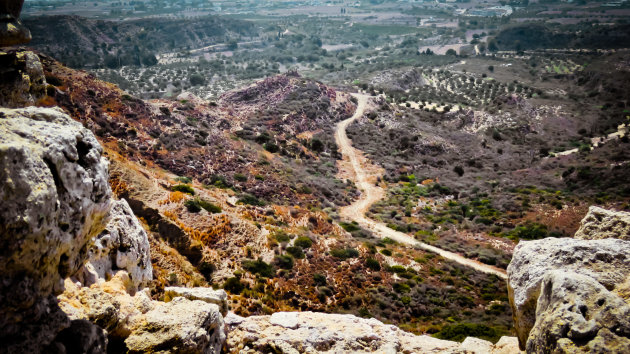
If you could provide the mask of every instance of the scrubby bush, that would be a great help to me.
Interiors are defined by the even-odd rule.
[[[357,224],[356,222],[349,223],[341,222],[339,224],[344,230],[348,232],[352,232],[360,230],[360,228]]]
[[[304,249],[308,248],[312,246],[313,242],[309,237],[304,236],[300,236],[295,240],[294,245],[303,249]]]
[[[238,203],[242,204],[246,204],[256,206],[264,206],[265,202],[252,195],[248,194],[241,195],[241,196],[237,202]]]
[[[366,267],[372,270],[377,271],[381,270],[381,266],[379,262],[376,259],[372,258],[367,258],[365,263]]]
[[[234,277],[230,278],[228,278],[225,282],[223,286],[224,289],[232,294],[239,294],[244,290],[245,286],[238,278]]]
[[[196,198],[188,200],[184,203],[189,212],[196,213],[203,209],[211,213],[218,213],[222,212],[221,207],[202,199]]]
[[[287,242],[290,240],[290,236],[283,230],[278,230],[272,234],[272,236],[276,241],[281,242]]]
[[[440,339],[462,342],[466,337],[475,337],[495,342],[497,341],[500,335],[496,329],[482,324],[466,323],[460,323],[453,325],[446,325],[438,332],[434,336]]]
[[[344,249],[331,249],[330,251],[330,255],[336,258],[347,259],[351,258],[355,258],[359,256],[359,252],[355,249],[351,248],[348,248]]]
[[[171,187],[172,192],[173,191],[178,191],[184,193],[190,194],[191,195],[195,195],[195,193],[194,189],[190,186],[186,184],[181,184]]]
[[[327,284],[327,280],[325,276],[321,274],[317,273],[313,274],[313,281],[316,286],[324,286]]]
[[[292,269],[294,264],[294,261],[292,257],[288,255],[279,255],[281,256],[276,256],[274,259],[274,263],[278,268],[285,269]]]
[[[297,259],[301,259],[305,257],[303,250],[299,247],[291,246],[286,248],[286,252],[290,254],[292,256]]]
[[[273,267],[260,259],[256,260],[244,260],[242,263],[242,268],[254,274],[257,274],[263,277],[273,277],[274,273]]]

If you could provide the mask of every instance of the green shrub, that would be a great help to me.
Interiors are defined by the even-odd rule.
[[[221,207],[205,200],[201,199],[199,201],[199,205],[205,210],[210,213],[221,213],[222,211]]]
[[[305,258],[304,252],[303,252],[302,248],[293,246],[286,248],[286,252],[290,254],[292,256],[297,259],[301,259]]]
[[[360,228],[357,224],[356,222],[349,223],[341,222],[339,224],[344,230],[348,232],[352,232],[360,230]]]
[[[376,259],[372,258],[367,258],[365,263],[366,267],[374,271],[378,271],[381,270],[381,266],[379,262]]]
[[[273,143],[269,142],[268,142],[263,145],[263,147],[264,149],[272,153],[275,153],[279,151],[280,150],[279,146]]]
[[[466,323],[460,323],[453,325],[446,325],[438,332],[434,336],[440,339],[462,342],[466,337],[475,337],[495,342],[499,339],[501,333],[494,328],[482,324]]]
[[[294,264],[294,261],[292,257],[287,255],[285,255],[275,256],[274,261],[275,265],[279,268],[284,269],[292,269]]]
[[[264,206],[265,202],[250,194],[244,194],[243,194],[236,203],[245,204],[256,206]]]
[[[330,254],[332,256],[336,258],[347,259],[351,258],[355,258],[359,256],[359,252],[355,249],[351,248],[348,248],[344,249],[331,249]]]
[[[398,293],[403,293],[408,292],[411,290],[409,285],[404,283],[394,283],[393,286],[394,291],[395,291]]]
[[[234,179],[237,181],[242,182],[246,182],[248,178],[247,177],[246,175],[240,173],[236,173],[235,175],[234,173]]]
[[[172,191],[177,191],[188,194],[193,195],[195,195],[195,191],[194,190],[191,186],[184,184],[179,184],[172,187],[171,188]]]
[[[397,274],[401,274],[406,273],[407,269],[403,266],[399,265],[395,265],[388,268],[388,270],[392,272]]]
[[[271,277],[274,275],[274,271],[273,267],[260,259],[256,260],[242,260],[242,268],[254,274],[257,274],[263,277]]]
[[[206,280],[210,281],[212,277],[212,273],[216,270],[216,268],[213,263],[205,261],[204,261],[199,264],[198,268],[199,272],[203,275]]]
[[[192,183],[192,179],[189,177],[176,177],[175,180],[176,181],[181,183],[188,184]]]
[[[196,198],[195,199],[185,200],[184,205],[188,210],[189,212],[196,213],[203,209],[211,213],[219,213],[222,211],[221,207],[202,199]]]
[[[244,290],[245,286],[238,278],[234,277],[233,277],[226,280],[223,286],[223,289],[233,294],[239,294]]]
[[[295,240],[294,245],[303,249],[304,249],[308,248],[312,246],[313,242],[309,237],[304,236],[300,236]]]
[[[387,249],[384,249],[380,251],[383,255],[390,256],[392,256],[392,254],[391,250]]]
[[[546,226],[542,224],[534,223],[524,223],[526,224],[519,225],[512,230],[506,233],[507,237],[513,239],[520,239],[533,240],[540,239],[544,238],[548,236],[548,231]]]
[[[317,273],[316,273],[314,274],[313,275],[313,280],[315,285],[318,286],[324,286],[327,284],[327,280],[325,276],[321,274]]]
[[[225,177],[220,175],[212,175],[207,182],[210,185],[214,186],[218,188],[222,188],[223,189],[231,187],[231,184],[227,181]]]
[[[272,236],[276,241],[281,242],[286,242],[290,241],[290,236],[283,230],[278,230],[272,234]]]
[[[184,205],[190,213],[196,213],[200,211],[202,209],[201,208],[198,203],[197,200],[192,199],[184,201]]]

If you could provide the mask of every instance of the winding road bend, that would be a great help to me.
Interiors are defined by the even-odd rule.
[[[342,218],[357,222],[362,227],[372,231],[382,238],[387,237],[401,243],[414,247],[418,247],[440,255],[445,258],[485,273],[494,274],[503,279],[507,279],[507,275],[504,270],[469,259],[458,254],[423,243],[406,234],[389,228],[384,224],[368,218],[366,214],[372,204],[385,197],[385,190],[375,185],[377,176],[367,172],[369,163],[363,156],[361,152],[353,147],[346,133],[347,127],[355,121],[363,116],[370,96],[358,94],[352,94],[358,101],[357,109],[352,117],[341,122],[336,126],[335,139],[340,149],[344,160],[350,163],[354,177],[354,183],[362,193],[360,198],[350,205],[342,208],[340,212]]]

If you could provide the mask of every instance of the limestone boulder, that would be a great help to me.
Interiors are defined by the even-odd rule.
[[[225,340],[224,324],[222,316],[217,305],[197,300],[192,301],[181,297],[177,297],[170,302],[166,303],[156,303],[154,308],[143,316],[142,320],[136,322],[129,337],[125,341],[129,353],[140,353],[157,352],[167,349],[171,352],[192,353],[219,353]]]
[[[190,300],[199,300],[204,302],[218,305],[223,316],[227,315],[229,308],[227,300],[227,294],[224,289],[214,290],[211,288],[203,288],[199,287],[195,288],[173,287],[166,287],[164,290],[164,301],[167,302],[171,301],[177,297],[183,297]]]
[[[574,237],[578,239],[592,240],[597,239],[616,238],[630,241],[630,213],[621,211],[617,211],[605,209],[595,206],[591,206],[586,216],[582,219],[580,227]]]
[[[225,340],[224,322],[218,305],[198,300],[190,300],[180,296],[175,297],[169,303],[151,300],[148,288],[131,295],[128,290],[131,280],[125,271],[120,271],[108,282],[99,282],[86,287],[67,278],[64,293],[59,296],[60,306],[72,321],[87,321],[105,331],[109,345],[116,345],[125,347],[132,353],[158,352],[163,351],[193,353],[218,353]],[[86,346],[100,342],[91,340],[98,331],[84,331],[82,339]],[[67,346],[78,344],[71,341],[55,340]]]
[[[109,211],[111,192],[108,183],[108,163],[102,156],[102,148],[92,133],[59,109],[30,107],[22,109],[0,109],[0,209],[0,341],[11,351],[37,351],[62,329],[71,325],[68,320],[54,314],[60,313],[53,296],[62,291],[64,278],[74,275],[87,259],[90,240],[104,229]],[[47,327],[45,331],[38,327],[43,321]],[[33,328],[37,333],[29,332],[28,328]]]
[[[148,237],[146,232],[125,200],[121,199],[113,202],[109,215],[109,221],[104,230],[95,239],[89,251],[89,261],[84,267],[80,277],[84,285],[90,285],[96,282],[111,278],[116,272],[122,270],[127,273],[132,283],[133,290],[146,286],[152,279],[152,268],[150,256],[150,249]]]
[[[31,105],[47,95],[47,84],[42,64],[38,56],[34,53],[30,51],[0,51],[0,66],[2,69],[2,75],[0,75],[0,106],[15,108]]]
[[[520,345],[524,349],[531,331],[537,321],[539,298],[543,293],[543,280],[550,271],[559,271],[569,273],[574,273],[583,277],[593,279],[590,283],[597,284],[607,290],[622,293],[627,292],[627,282],[630,275],[630,241],[617,239],[582,240],[567,238],[548,238],[534,241],[521,241],[514,250],[513,258],[508,268],[508,292],[513,312],[514,323]]]
[[[462,343],[442,340],[425,335],[415,335],[404,331],[395,326],[385,324],[375,319],[365,319],[350,315],[317,313],[311,312],[280,312],[267,316],[254,316],[245,318],[230,313],[224,318],[228,329],[227,347],[229,353],[248,353],[271,352],[294,353],[484,353],[519,353],[516,339],[502,338],[500,348],[487,341],[469,337]]]
[[[630,301],[624,299],[617,293],[608,289],[591,277],[573,272],[561,270],[554,270],[547,273],[542,280],[541,294],[538,300],[536,311],[536,321],[529,335],[527,342],[527,353],[619,353],[626,352],[630,347]]]

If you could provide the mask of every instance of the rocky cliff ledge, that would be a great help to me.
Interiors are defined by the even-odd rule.
[[[218,353],[225,340],[223,316],[227,309],[226,294],[223,290],[169,288],[168,302],[151,300],[147,289],[141,289],[153,278],[147,234],[125,200],[113,200],[108,182],[108,163],[102,156],[103,150],[93,134],[58,108],[30,108],[0,110],[0,293],[0,352],[99,353],[108,351],[140,353],[164,351],[198,353]]]
[[[309,312],[279,312],[269,316],[255,316],[244,318],[230,313],[225,319],[229,332],[227,343],[232,353],[284,353],[288,354],[307,353],[458,353],[501,354],[518,353],[516,337],[503,337],[494,345],[490,342],[475,338],[468,338],[462,343],[437,339],[426,335],[415,335],[404,331],[392,325],[387,325],[375,319],[363,319],[352,315],[328,314]]]
[[[617,353],[627,352],[630,347],[630,241],[628,241],[630,213],[610,211],[592,206],[584,220],[575,238],[552,238],[518,243],[508,269],[510,302],[513,308],[514,320],[521,348],[530,353],[576,353],[580,352]]]

